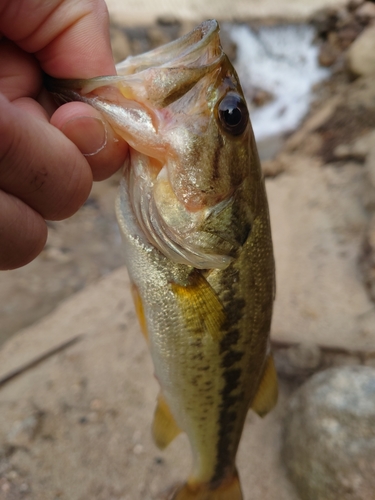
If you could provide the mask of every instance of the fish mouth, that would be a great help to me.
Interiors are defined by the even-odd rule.
[[[167,67],[192,66],[200,66],[212,62],[212,59],[222,55],[219,38],[219,27],[216,20],[208,20],[203,22],[189,33],[181,37],[162,46],[137,56],[130,56],[116,66],[118,75],[125,76],[143,71],[152,67]]]
[[[112,90],[116,86],[123,98],[138,102],[150,107],[149,113],[153,107],[164,108],[184,95],[203,78],[221,65],[225,57],[221,47],[219,35],[219,26],[216,20],[210,20],[202,23],[191,32],[176,40],[140,55],[127,57],[124,61],[116,65],[117,76],[100,77],[87,80],[76,80],[60,82],[65,90],[62,94],[67,94],[66,90],[75,92],[74,98],[77,99],[77,92],[81,98],[99,96],[115,103],[120,99]],[[61,95],[61,86],[58,81],[58,91]],[[131,106],[129,101],[126,105]]]
[[[179,38],[147,52],[136,56],[130,56],[116,66],[118,74],[125,75],[144,70],[152,66],[162,66],[173,63],[173,61],[183,61],[185,65],[194,61],[203,54],[207,54],[207,49],[213,40],[217,38],[215,45],[219,45],[218,35],[219,31],[219,27],[218,22],[214,19],[209,19],[201,24],[185,35]]]
[[[167,147],[162,141],[160,131],[167,127],[176,111],[168,110],[168,106],[186,95],[192,88],[200,98],[195,99],[195,106],[191,98],[181,105],[185,114],[188,107],[192,115],[200,109],[199,103],[206,99],[207,88],[212,84],[212,74],[219,71],[226,57],[221,47],[219,35],[219,26],[216,20],[209,20],[203,22],[191,32],[176,40],[140,55],[130,56],[116,66],[117,76],[106,76],[89,79],[59,80],[45,75],[45,86],[56,98],[61,103],[73,101],[81,101],[89,104],[101,112],[118,134],[126,140],[132,148],[162,161]],[[205,112],[208,117],[211,110],[207,108]],[[145,137],[143,141],[139,141],[141,136]]]
[[[118,78],[127,78],[128,85],[132,86],[132,79],[139,85],[139,77],[148,92],[142,94],[142,99],[149,101],[153,106],[165,107],[187,93],[198,81],[221,65],[225,56],[221,47],[219,35],[219,26],[216,20],[209,20],[202,23],[189,33],[176,40],[138,56],[131,56],[116,66]]]

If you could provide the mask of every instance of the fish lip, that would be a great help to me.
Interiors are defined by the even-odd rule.
[[[221,55],[222,52],[219,40],[219,24],[214,18],[203,22],[193,30],[181,37],[162,46],[136,56],[129,56],[123,61],[116,65],[116,69],[119,75],[124,76],[139,73],[150,68],[162,67],[167,68],[171,68],[184,65],[188,66],[192,65],[200,56],[206,52],[207,47],[211,44],[219,50],[217,55]]]
[[[184,96],[207,75],[217,70],[222,64],[226,57],[222,49],[219,36],[219,25],[214,19],[203,23],[186,35],[163,46],[137,56],[131,56],[116,66],[118,76],[108,79],[105,83],[117,84],[131,94],[132,99],[147,102],[153,107],[164,108]]]

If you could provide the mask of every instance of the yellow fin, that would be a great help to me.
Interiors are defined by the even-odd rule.
[[[254,400],[252,401],[251,408],[261,417],[265,416],[276,405],[278,397],[278,390],[277,375],[272,354],[267,358],[261,379]]]
[[[191,274],[189,284],[185,286],[174,283],[171,284],[172,289],[176,296],[183,314],[188,329],[197,334],[202,334],[207,331],[214,339],[219,340],[222,336],[221,327],[225,318],[224,309],[217,295],[205,278],[197,269]]]
[[[243,496],[239,480],[237,473],[236,472],[232,479],[216,489],[212,490],[206,485],[199,486],[195,488],[191,486],[187,483],[173,492],[171,496],[167,497],[170,500],[243,500]]]
[[[164,398],[162,394],[159,394],[152,427],[152,434],[155,442],[157,446],[161,449],[166,448],[173,440],[176,436],[182,432],[176,423],[167,403]]]
[[[136,312],[140,326],[142,332],[147,342],[148,342],[148,335],[145,315],[143,306],[142,301],[137,287],[133,282],[131,285],[131,291]]]

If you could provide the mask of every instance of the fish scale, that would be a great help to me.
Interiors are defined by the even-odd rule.
[[[138,317],[149,346],[160,388],[152,429],[156,444],[163,449],[181,432],[187,433],[193,456],[193,468],[186,483],[171,489],[167,500],[242,500],[242,495],[235,460],[247,412],[251,408],[263,417],[277,401],[277,380],[269,345],[269,336],[275,287],[275,275],[271,233],[266,194],[255,142],[245,101],[236,72],[221,49],[218,22],[211,20],[203,23],[182,38],[148,53],[127,59],[118,66],[118,76],[74,81],[50,81],[50,90],[64,101],[77,99],[93,105],[111,125],[131,145],[116,205],[116,212],[123,238],[125,255]]]

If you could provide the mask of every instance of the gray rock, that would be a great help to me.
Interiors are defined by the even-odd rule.
[[[356,75],[360,76],[371,75],[375,73],[375,25],[369,25],[353,43],[348,51],[348,62],[350,70]]]
[[[285,425],[283,452],[290,475],[298,490],[302,500],[374,500],[375,486],[375,369],[361,366],[349,366],[345,367],[329,369],[314,376],[298,390],[290,400]]]
[[[288,349],[288,357],[290,362],[295,368],[303,370],[311,370],[316,369],[319,365],[321,361],[321,351],[318,345],[311,344],[307,343],[304,343],[293,346]]]

